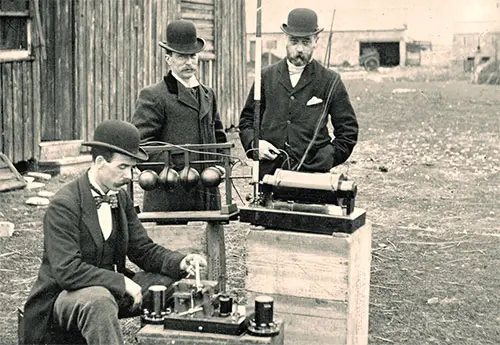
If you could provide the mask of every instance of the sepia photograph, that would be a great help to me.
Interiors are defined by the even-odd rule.
[[[500,337],[500,0],[49,0],[0,0],[0,329],[0,345],[86,344],[96,345],[499,345]]]

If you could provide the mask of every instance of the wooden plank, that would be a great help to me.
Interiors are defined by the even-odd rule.
[[[117,40],[118,31],[118,1],[112,1],[110,2],[109,35],[109,40],[107,44],[108,48],[109,62],[109,80],[108,84],[109,92],[109,110],[107,114],[105,114],[106,118],[113,119],[117,119],[117,85],[119,82],[117,79],[119,66],[117,66],[117,52],[118,38]]]
[[[107,101],[103,97],[103,88],[107,88],[109,86],[103,83],[103,66],[105,62],[105,54],[104,49],[106,49],[105,37],[106,33],[103,30],[104,22],[105,18],[103,16],[103,1],[95,1],[95,19],[94,26],[95,24],[94,39],[94,77],[95,77],[93,86],[94,98],[93,119],[94,117],[94,127],[103,120],[103,103]]]
[[[10,173],[10,177],[6,179],[3,177],[0,181],[0,192],[5,191],[22,188],[26,187],[26,183],[24,179],[12,164],[6,155],[0,152],[0,169],[2,169],[2,175],[4,175],[6,170],[8,169]]]
[[[252,336],[246,333],[240,336],[236,336],[211,333],[203,333],[172,330],[164,330],[161,325],[145,325],[137,334],[137,340],[140,345],[168,345],[172,344],[181,345],[218,345],[222,344],[227,345],[281,345],[284,343],[285,333],[284,327],[281,333],[274,337],[258,337]]]
[[[5,134],[3,136],[3,151],[7,156],[12,157],[14,156],[13,133],[14,133],[13,122],[14,102],[13,98],[14,88],[12,78],[12,63],[3,64],[3,71],[2,78],[4,87],[3,102],[3,130]]]
[[[88,36],[86,37],[88,50],[87,62],[87,74],[88,78],[87,85],[87,134],[89,138],[93,137],[94,129],[96,125],[95,121],[94,106],[95,99],[94,96],[94,74],[95,62],[94,57],[95,43],[95,1],[101,1],[99,0],[87,0],[86,5],[87,21],[86,21]]]
[[[213,280],[218,282],[221,291],[226,291],[226,283],[227,279],[226,266],[225,243],[224,238],[224,227],[221,222],[208,221],[206,229],[207,259],[208,280]]]
[[[182,18],[186,20],[190,20],[194,22],[195,22],[198,20],[214,20],[214,14],[212,13],[206,13],[188,12],[184,12],[186,13],[182,13]]]
[[[213,5],[211,2],[210,4],[204,3],[191,3],[183,1],[181,3],[181,10],[184,12],[188,12],[209,13],[213,13]]]
[[[4,116],[4,104],[6,92],[7,85],[4,85],[4,67],[3,69],[4,64],[0,64],[0,114],[3,114],[0,118],[0,133],[6,133],[4,130],[4,122],[3,124]],[[0,136],[0,152],[3,152],[4,150],[3,136],[4,135]]]
[[[159,46],[158,43],[161,37],[162,37],[163,19],[166,14],[163,13],[163,1],[157,1],[156,3],[155,20],[155,24],[154,33],[152,41],[152,45],[154,46],[155,55],[155,73],[154,84],[161,80],[162,76],[162,67],[165,63],[163,57],[164,49]]]
[[[141,6],[136,6],[136,16],[135,14],[137,24],[136,26],[137,58],[135,67],[137,79],[136,90],[136,96],[137,98],[139,90],[145,85],[145,68],[146,62],[145,55],[144,36],[145,28],[143,24],[144,20],[143,18],[145,13],[146,9],[144,2],[140,2]]]
[[[131,108],[132,116],[135,108],[135,104],[138,94],[138,67],[140,55],[138,51],[138,44],[137,40],[138,34],[138,27],[136,26],[138,23],[137,13],[139,10],[139,6],[131,6],[131,15],[130,38],[130,46],[132,50],[131,52],[130,69],[131,73],[130,80],[130,104]]]
[[[251,231],[248,238],[248,290],[264,293],[272,293],[304,297],[330,299],[341,301],[347,301],[348,244],[346,239],[332,241],[329,236],[313,234],[300,234],[282,231],[265,230],[267,231]]]
[[[123,119],[123,92],[124,87],[123,70],[124,66],[123,65],[125,51],[123,44],[123,12],[123,2],[117,0],[116,19],[116,29],[115,33],[116,45],[116,59],[115,64],[116,68],[115,72],[116,94],[116,108],[115,119]]]
[[[315,344],[366,345],[368,341],[369,284],[371,259],[371,224],[368,222],[352,234],[335,233],[331,236],[275,230],[251,230],[247,240],[247,261],[248,273],[246,285],[250,297],[260,294],[271,295],[276,301],[276,310],[290,328],[293,336],[293,344],[310,344],[310,333],[315,334]]]
[[[143,18],[144,18],[143,24],[144,28],[144,47],[143,51],[144,55],[144,85],[150,85],[152,82],[151,74],[152,68],[151,43],[151,28],[152,6],[152,0],[145,0],[144,7],[144,14]]]
[[[49,161],[59,159],[64,157],[73,156],[79,156],[81,149],[81,144],[84,140],[65,140],[61,141],[46,141],[39,144],[40,150],[40,161]]]
[[[40,67],[41,75],[41,110],[40,114],[41,140],[52,140],[56,139],[55,120],[56,111],[55,106],[55,50],[55,34],[54,30],[56,13],[56,2],[44,0],[40,2],[41,18],[46,18],[41,20],[42,31],[44,34],[45,44],[42,48],[45,54],[41,54],[41,63]]]
[[[132,54],[132,49],[130,37],[131,30],[133,30],[133,26],[131,20],[131,6],[130,2],[124,2],[123,7],[124,13],[123,28],[121,31],[121,35],[123,35],[124,55],[122,71],[123,87],[123,120],[127,121],[131,120],[131,101],[132,96],[131,92],[131,66],[130,62]]]
[[[23,79],[21,74],[22,72],[22,63],[18,62],[13,64],[12,74],[13,88],[13,103],[12,124],[13,136],[12,134],[13,144],[13,154],[11,158],[13,162],[17,162],[23,159],[22,155],[23,151],[23,131],[24,127],[23,122]]]
[[[87,116],[86,95],[87,87],[86,80],[87,76],[86,69],[87,54],[86,43],[86,18],[87,14],[85,10],[85,1],[79,0],[74,3],[75,17],[75,21],[74,25],[75,31],[75,52],[74,59],[75,63],[74,67],[75,107],[75,131],[78,135],[77,137],[87,141],[88,138],[85,124]]]
[[[228,214],[224,214],[219,211],[176,211],[174,212],[142,212],[138,214],[139,218],[142,222],[160,222],[169,224],[178,223],[186,223],[192,221],[218,221],[223,222],[231,220],[237,218],[238,214],[238,210]]]
[[[41,52],[44,47],[41,47],[40,39],[38,30],[33,30],[33,46],[38,47],[34,52],[36,59],[31,63],[32,71],[32,79],[31,83],[32,95],[31,94],[32,102],[32,119],[33,127],[32,138],[34,146],[33,148],[34,152],[33,157],[38,162],[39,154],[38,145],[40,141],[41,130],[40,129],[41,120],[40,116],[41,110],[41,83],[40,66],[43,55]],[[30,13],[34,13],[34,6],[33,2],[30,2],[30,6],[33,11]],[[32,27],[38,28],[37,25]]]
[[[33,132],[35,128],[33,121],[32,104],[32,72],[31,68],[32,64],[31,62],[23,62],[22,65],[23,89],[23,97],[22,101],[23,107],[23,115],[24,119],[23,124],[23,149],[22,160],[26,160],[34,157],[34,150],[38,147],[38,143],[34,143],[33,138]]]
[[[368,344],[369,314],[369,299],[370,281],[372,229],[370,222],[361,229],[350,236],[349,269],[348,273],[349,281],[348,289],[349,293],[347,333],[352,340],[352,344]]]
[[[110,59],[110,54],[109,43],[113,35],[119,34],[119,32],[112,32],[110,26],[112,22],[112,17],[110,13],[110,1],[102,1],[102,7],[102,33],[100,39],[102,43],[102,54],[103,58],[102,67],[102,113],[100,114],[99,121],[106,119],[110,116],[110,97],[109,93],[110,85],[114,81],[110,79],[110,69],[114,67]]]
[[[65,139],[73,139],[73,123],[72,118],[74,114],[72,111],[72,84],[71,79],[72,71],[70,65],[72,54],[72,41],[70,24],[71,2],[63,0],[59,0],[55,2],[56,11],[55,32],[55,59],[54,84],[56,95],[55,99],[54,126],[54,139],[58,140]]]
[[[181,0],[181,3],[186,4],[190,3],[195,4],[214,4],[215,0]]]

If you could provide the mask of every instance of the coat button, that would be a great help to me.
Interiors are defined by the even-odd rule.
[[[295,100],[295,98],[293,95],[291,96],[290,97],[291,100]]]
[[[286,122],[289,126],[291,124],[291,120],[287,120]]]

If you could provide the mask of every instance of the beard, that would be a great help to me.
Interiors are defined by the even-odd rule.
[[[294,65],[298,67],[302,67],[306,65],[311,59],[312,54],[298,53],[294,54],[289,53],[287,56],[288,60]]]

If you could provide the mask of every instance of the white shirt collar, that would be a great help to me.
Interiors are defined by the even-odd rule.
[[[293,64],[287,59],[286,61],[288,66],[289,73],[292,74],[301,74],[304,70],[306,66],[306,65],[298,67]]]
[[[192,88],[200,85],[200,84],[195,75],[194,75],[190,78],[188,82],[187,82],[178,76],[176,73],[172,72],[172,74],[181,84],[187,88]]]

